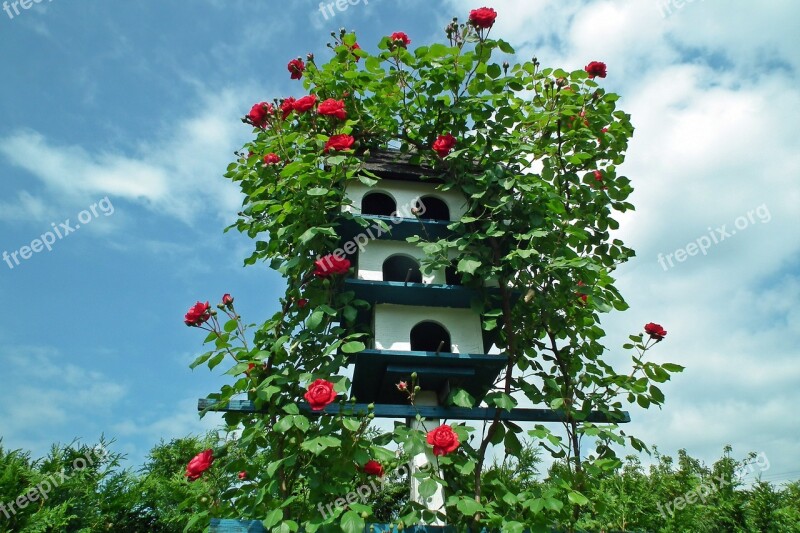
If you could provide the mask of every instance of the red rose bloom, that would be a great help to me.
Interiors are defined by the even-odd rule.
[[[282,118],[285,120],[291,112],[295,109],[294,105],[296,101],[294,97],[288,97],[282,101],[280,105],[280,109],[282,112]]]
[[[299,113],[304,113],[310,110],[316,105],[317,99],[316,95],[309,95],[299,99],[294,102],[293,107],[294,110]]]
[[[194,481],[200,477],[211,465],[213,461],[213,450],[208,449],[196,455],[188,464],[186,470],[186,475],[189,481]]]
[[[437,152],[438,155],[443,158],[449,154],[455,146],[456,142],[456,138],[449,133],[443,135],[439,135],[435,142],[433,144],[432,149]]]
[[[351,51],[358,50],[362,49],[361,48],[358,43],[354,43],[350,48]],[[354,54],[355,60],[356,62],[360,61],[360,57]]]
[[[248,367],[246,371],[245,372],[246,375],[249,376],[252,370],[256,367],[255,363],[248,363]]]
[[[491,28],[493,25],[497,16],[497,13],[493,8],[483,7],[471,11],[469,17],[469,22],[477,28],[486,29]]]
[[[315,261],[315,267],[314,275],[318,277],[327,277],[332,275],[343,274],[347,273],[351,265],[350,260],[331,254],[329,254]]]
[[[355,140],[352,136],[344,134],[332,135],[326,143],[324,148],[324,152],[326,153],[331,150],[338,151],[342,151],[347,150],[351,148],[355,141]]]
[[[607,73],[607,69],[606,64],[602,62],[593,61],[584,67],[586,71],[589,75],[589,79],[594,79],[597,75],[601,78],[605,78]]]
[[[460,443],[457,435],[450,426],[445,424],[438,427],[431,431],[427,435],[427,442],[433,446],[433,451],[434,455],[446,455],[457,449]]]
[[[336,100],[331,98],[324,101],[318,106],[317,112],[321,115],[333,116],[341,120],[345,120],[347,115],[344,106],[343,100]]]
[[[601,182],[603,179],[603,175],[601,171],[597,170],[594,171],[594,176],[595,180]]]
[[[280,162],[280,158],[277,154],[273,153],[268,153],[270,154],[265,155],[263,159],[263,163],[266,165],[272,165],[276,164]]]
[[[247,477],[247,473],[244,471],[242,471],[238,473],[238,478],[241,480],[245,480]]]
[[[396,384],[396,388],[401,392],[404,392],[408,390],[408,385],[406,381],[401,381]]]
[[[587,302],[588,297],[586,294],[578,292],[579,293],[576,293],[579,297],[584,303]],[[582,281],[578,281],[577,285],[580,286],[585,286],[585,285]]]
[[[305,69],[305,65],[302,60],[298,59],[293,59],[288,63],[287,68],[291,74],[291,79],[301,79],[303,72]]]
[[[272,105],[266,102],[261,102],[253,105],[247,117],[255,127],[262,128],[266,127],[269,119],[269,115],[273,112],[274,109]]]
[[[210,306],[209,302],[202,303],[198,301],[185,315],[185,324],[188,326],[199,326],[206,322],[211,316]]]
[[[652,322],[645,325],[644,328],[645,332],[649,335],[651,339],[658,341],[662,340],[666,336],[667,332],[661,325]]]
[[[331,382],[321,379],[317,379],[316,381],[309,385],[308,389],[304,396],[313,411],[319,411],[331,403],[336,399],[337,394],[334,390],[334,386]]]
[[[366,474],[378,476],[379,477],[383,477],[384,473],[384,469],[380,463],[374,460],[370,460],[364,465],[363,470]]]
[[[296,304],[299,309],[303,309],[307,306],[308,302],[308,300],[304,298],[301,298],[297,300]]]
[[[390,39],[393,44],[401,46],[405,49],[411,42],[411,41],[405,32],[396,32],[390,35]]]

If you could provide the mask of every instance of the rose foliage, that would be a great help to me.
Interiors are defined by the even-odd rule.
[[[616,107],[619,96],[608,91],[582,67],[572,71],[544,67],[535,59],[516,64],[511,44],[491,37],[493,18],[488,10],[472,22],[449,24],[444,42],[411,48],[408,34],[355,47],[356,34],[335,33],[327,63],[308,54],[299,87],[258,110],[269,112],[225,175],[240,185],[246,200],[234,228],[254,238],[255,248],[245,264],[265,262],[284,276],[287,288],[277,312],[260,325],[246,328],[230,306],[227,320],[204,323],[212,349],[194,362],[213,368],[227,359],[231,381],[209,397],[222,401],[243,396],[254,401],[261,414],[226,413],[225,420],[234,438],[210,470],[247,471],[247,481],[219,496],[215,516],[258,519],[283,531],[316,531],[328,526],[358,532],[375,517],[371,506],[363,501],[325,508],[363,484],[366,470],[377,462],[389,473],[422,451],[435,452],[436,468],[416,473],[422,497],[444,485],[448,524],[514,531],[533,526],[577,528],[597,511],[587,489],[621,464],[616,452],[627,444],[640,451],[647,446],[618,425],[587,422],[590,411],[600,411],[615,421],[630,405],[661,406],[665,398],[658,386],[683,367],[649,361],[647,352],[656,342],[640,333],[630,336],[631,364],[617,370],[610,363],[599,316],[628,307],[615,287],[613,272],[634,253],[611,233],[620,226],[613,216],[630,210],[631,180],[617,173],[633,131],[628,115]],[[432,424],[415,430],[398,421],[392,431],[375,435],[371,414],[353,414],[345,372],[348,356],[370,346],[369,332],[358,328],[356,318],[370,306],[342,288],[342,279],[351,274],[345,265],[319,276],[319,260],[338,248],[337,226],[349,215],[344,190],[349,183],[377,183],[363,163],[370,153],[391,148],[436,171],[445,179],[439,189],[460,191],[467,199],[467,212],[449,226],[453,235],[443,239],[409,238],[426,252],[425,270],[444,269],[454,254],[464,284],[481,292],[485,279],[498,280],[500,298],[485,297],[482,325],[509,359],[496,387],[483,403],[508,411],[524,398],[531,404],[564,411],[564,423],[526,427],[496,418],[484,424],[453,421],[436,431]],[[488,451],[515,459],[530,442],[566,464],[547,487],[513,492],[496,476],[484,475]],[[412,501],[395,520],[410,525],[434,517]],[[476,407],[476,399],[456,388],[448,401],[462,407]],[[320,412],[299,411],[305,395]],[[343,414],[319,415],[332,402]],[[268,153],[279,157],[272,165],[262,163]],[[602,171],[602,187],[598,187],[594,171]]]

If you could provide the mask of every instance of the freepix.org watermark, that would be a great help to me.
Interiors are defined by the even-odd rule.
[[[75,231],[99,217],[101,213],[105,216],[111,216],[114,212],[114,207],[107,196],[98,202],[93,204],[86,209],[77,214],[78,223],[72,223],[70,218],[58,224],[51,223],[52,230],[47,231],[28,245],[23,246],[17,250],[10,252],[4,250],[1,257],[11,270],[21,264],[21,260],[30,259],[34,253],[38,253],[44,250],[51,251],[56,241],[65,238]]]
[[[729,229],[727,224],[714,228],[708,227],[708,234],[705,234],[690,242],[685,246],[667,254],[658,253],[658,261],[664,271],[675,266],[673,260],[678,263],[686,261],[688,257],[695,256],[700,253],[705,256],[710,248],[735,235],[739,231],[743,231],[755,223],[757,218],[762,225],[771,221],[771,214],[765,203],[755,208],[750,210],[744,215],[738,216],[734,221],[734,229]]]
[[[6,503],[0,503],[0,512],[8,520],[19,511],[25,508],[30,504],[39,501],[46,501],[50,492],[64,483],[71,478],[63,468],[61,471],[46,478],[40,483],[26,493],[16,498],[16,500]],[[103,446],[98,446],[87,451],[83,456],[75,458],[72,462],[72,469],[74,473],[83,470],[99,461],[103,461],[108,455],[108,451]]]
[[[745,475],[754,473],[758,467],[759,473],[766,471],[770,468],[770,462],[764,451],[755,456],[754,461],[746,465],[731,478],[729,478],[723,473],[701,484],[694,489],[674,499],[671,503],[666,503],[663,507],[660,502],[656,504],[660,513],[664,519],[667,519],[667,514],[674,516],[676,510],[682,510],[688,505],[694,504],[699,501],[705,504],[707,498],[716,492],[737,481],[741,481]]]
[[[673,13],[673,9],[678,10],[682,9],[685,5],[690,4],[696,1],[704,1],[702,0],[657,0],[657,2],[662,18],[666,18]]]
[[[1,8],[5,11],[9,18],[13,20],[14,17],[20,15],[20,8],[27,10],[31,8],[35,4],[39,4],[45,0],[14,0],[12,1],[4,0]],[[46,0],[49,2],[53,0]]]
[[[337,0],[332,2],[320,2],[319,6],[319,10],[322,14],[325,20],[336,16],[336,10],[342,12],[347,10],[350,6],[354,6],[363,2],[364,5],[368,5],[369,0]]]
[[[381,224],[376,222],[375,224],[367,228],[365,232],[360,233],[329,255],[324,258],[319,254],[316,261],[323,260],[330,269],[333,265],[333,259],[334,257],[340,260],[344,259],[347,255],[352,255],[358,250],[361,254],[365,250],[370,241],[380,238],[381,234],[389,232],[381,228]],[[421,198],[417,197],[406,206],[416,218],[422,215],[428,210]],[[392,224],[396,225],[406,220],[395,211],[388,219]]]

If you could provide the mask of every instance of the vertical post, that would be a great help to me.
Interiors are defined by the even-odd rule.
[[[419,494],[419,481],[413,475],[417,470],[436,469],[436,462],[432,450],[428,449],[425,453],[418,454],[411,460],[410,493],[410,499],[425,506],[432,511],[444,513],[444,489],[443,485],[438,485],[435,493],[426,499]],[[438,394],[433,391],[418,391],[415,396],[415,403],[420,406],[438,406]],[[425,427],[420,421],[413,419],[409,421],[411,429],[430,430],[439,426],[440,420],[427,419]],[[438,519],[427,525],[446,525],[442,520]],[[440,475],[437,469],[435,474]]]

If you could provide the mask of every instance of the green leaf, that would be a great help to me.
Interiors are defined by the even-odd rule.
[[[509,54],[514,54],[515,52],[514,48],[507,42],[501,39],[498,39],[497,42],[499,49],[503,52]]]
[[[344,533],[363,533],[365,526],[365,522],[357,512],[351,510],[344,513],[341,520],[340,525]]]
[[[318,187],[314,187],[314,188],[309,189],[305,192],[310,196],[323,196],[325,195],[330,191],[326,188]]]
[[[344,427],[348,430],[352,432],[357,431],[361,427],[361,423],[357,419],[349,418],[343,418],[342,421]]]
[[[581,506],[588,504],[589,500],[585,496],[578,492],[573,491],[568,493],[568,498],[571,503]]]
[[[462,389],[457,389],[456,393],[453,395],[452,400],[455,405],[461,407],[472,408],[475,404],[475,398],[466,391]]]
[[[544,507],[550,510],[556,511],[560,511],[564,506],[563,502],[557,499],[553,498],[544,498]]]
[[[366,349],[365,343],[358,341],[351,341],[341,346],[341,351],[348,354],[360,352]]]
[[[293,415],[289,415],[281,418],[273,427],[274,431],[279,433],[283,433],[289,430],[294,424]]]
[[[310,422],[308,418],[302,415],[295,415],[293,420],[295,427],[296,427],[303,432],[307,432],[310,427]]]
[[[316,309],[307,320],[306,324],[308,328],[312,330],[316,330],[320,325],[325,317],[325,313],[322,310]]]
[[[665,371],[673,373],[677,373],[681,372],[686,368],[682,366],[677,364],[669,363],[665,363],[660,366],[665,370]]]
[[[477,260],[464,258],[466,259],[462,259],[458,262],[457,269],[458,271],[465,272],[470,274],[474,274],[476,269],[480,267],[481,263]]]
[[[418,489],[419,494],[422,498],[426,499],[432,496],[436,491],[438,487],[438,483],[434,480],[429,478],[422,481],[419,486]]]
[[[225,354],[224,352],[217,353],[208,363],[209,370],[214,368],[221,363],[224,358]]]
[[[191,363],[190,368],[193,369],[202,364],[206,362],[214,353],[213,350],[202,355],[195,359],[193,363]]]
[[[267,513],[266,517],[263,521],[263,526],[268,529],[273,527],[279,523],[283,518],[283,513],[282,509],[275,509]]]
[[[484,510],[484,506],[478,502],[468,497],[463,497],[465,498],[460,499],[456,505],[457,509],[464,515],[469,516],[473,515]]]

